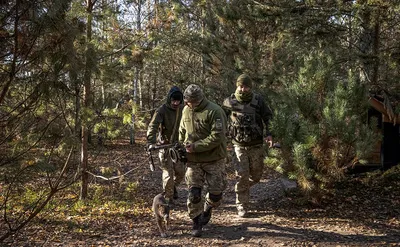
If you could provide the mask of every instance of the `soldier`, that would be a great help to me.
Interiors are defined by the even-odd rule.
[[[192,235],[199,238],[202,234],[202,226],[207,224],[211,217],[212,209],[218,207],[221,203],[223,192],[226,188],[225,159],[227,155],[226,146],[226,115],[220,106],[206,99],[201,89],[198,85],[190,84],[184,92],[184,100],[186,105],[183,110],[179,131],[179,141],[185,145],[188,159],[185,177],[189,192],[187,202],[189,216],[193,222],[193,228]]]
[[[178,87],[174,86],[169,91],[166,102],[156,110],[148,127],[147,134],[147,146],[158,144],[171,144],[177,142],[178,140],[179,123],[181,119],[183,106],[183,95],[181,91]],[[165,193],[165,198],[167,199],[168,203],[172,205],[173,199],[177,199],[178,195],[176,187],[180,184],[184,177],[185,170],[184,166],[181,162],[173,163],[170,156],[168,154],[167,150],[161,149],[159,152],[160,167],[162,171],[162,186]]]
[[[237,78],[236,87],[236,92],[224,100],[223,107],[226,111],[229,117],[228,122],[228,132],[231,137],[236,157],[235,169],[237,180],[235,187],[236,197],[236,205],[239,217],[246,217],[248,212],[249,194],[250,187],[259,182],[262,176],[264,165],[264,153],[263,144],[264,140],[268,143],[270,148],[272,145],[272,138],[268,128],[269,122],[272,115],[271,111],[264,101],[262,97],[252,91],[252,79],[246,74],[242,74]]]

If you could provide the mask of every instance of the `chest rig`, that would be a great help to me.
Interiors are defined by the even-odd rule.
[[[229,134],[232,138],[238,142],[244,143],[249,142],[256,140],[262,139],[263,134],[262,127],[258,124],[260,121],[260,111],[257,99],[254,94],[250,102],[242,104],[234,97],[230,97],[228,101],[225,106],[231,111],[229,122],[228,130]]]

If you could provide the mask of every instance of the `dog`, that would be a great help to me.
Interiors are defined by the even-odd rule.
[[[170,216],[169,218],[170,211],[170,207],[165,198],[165,193],[160,193],[154,197],[153,202],[152,208],[156,221],[161,237],[167,237],[167,235],[166,231],[168,230]]]

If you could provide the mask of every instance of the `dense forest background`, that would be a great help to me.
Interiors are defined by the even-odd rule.
[[[368,118],[368,97],[379,96],[387,109],[397,117],[400,112],[399,101],[400,89],[400,1],[362,0],[258,0],[209,1],[161,0],[58,0],[14,0],[0,2],[0,209],[2,213],[2,227],[8,228],[0,233],[0,242],[22,228],[51,202],[59,191],[75,186],[81,200],[90,199],[89,175],[96,171],[95,163],[90,162],[90,151],[100,147],[106,142],[126,138],[133,146],[140,132],[144,130],[154,109],[163,102],[170,87],[176,85],[183,89],[193,82],[202,86],[208,98],[218,103],[234,91],[237,76],[245,72],[253,78],[256,88],[267,100],[274,112],[274,118],[271,124],[274,140],[280,143],[281,148],[271,151],[267,164],[297,181],[303,192],[318,201],[319,196],[325,195],[331,186],[345,176],[347,170],[356,164],[367,164],[381,134],[377,129],[377,119]]]

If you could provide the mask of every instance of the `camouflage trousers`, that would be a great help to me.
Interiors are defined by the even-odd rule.
[[[201,188],[202,200],[198,203],[194,203],[187,199],[187,204],[189,217],[192,219],[201,214],[206,206],[209,205],[215,208],[221,204],[223,191],[226,189],[227,185],[226,173],[225,168],[225,158],[217,161],[212,162],[200,163],[193,163],[191,162],[187,163],[187,167],[185,177],[187,186],[189,190],[193,187]],[[221,195],[221,197],[218,201],[214,201],[210,199],[210,194],[215,195]]]
[[[165,193],[165,197],[169,199],[172,199],[174,194],[174,190],[176,186],[177,186],[181,183],[184,178],[185,172],[185,168],[183,164],[181,162],[173,163],[170,156],[168,154],[167,150],[160,150],[159,153],[160,167],[162,171],[162,186]]]
[[[238,209],[247,209],[249,203],[250,197],[250,187],[259,182],[262,176],[264,168],[264,163],[263,163],[265,154],[264,149],[262,145],[257,145],[253,146],[244,147],[238,146],[234,146],[236,163],[235,161],[235,169],[237,180],[235,187],[236,197],[236,205]]]

